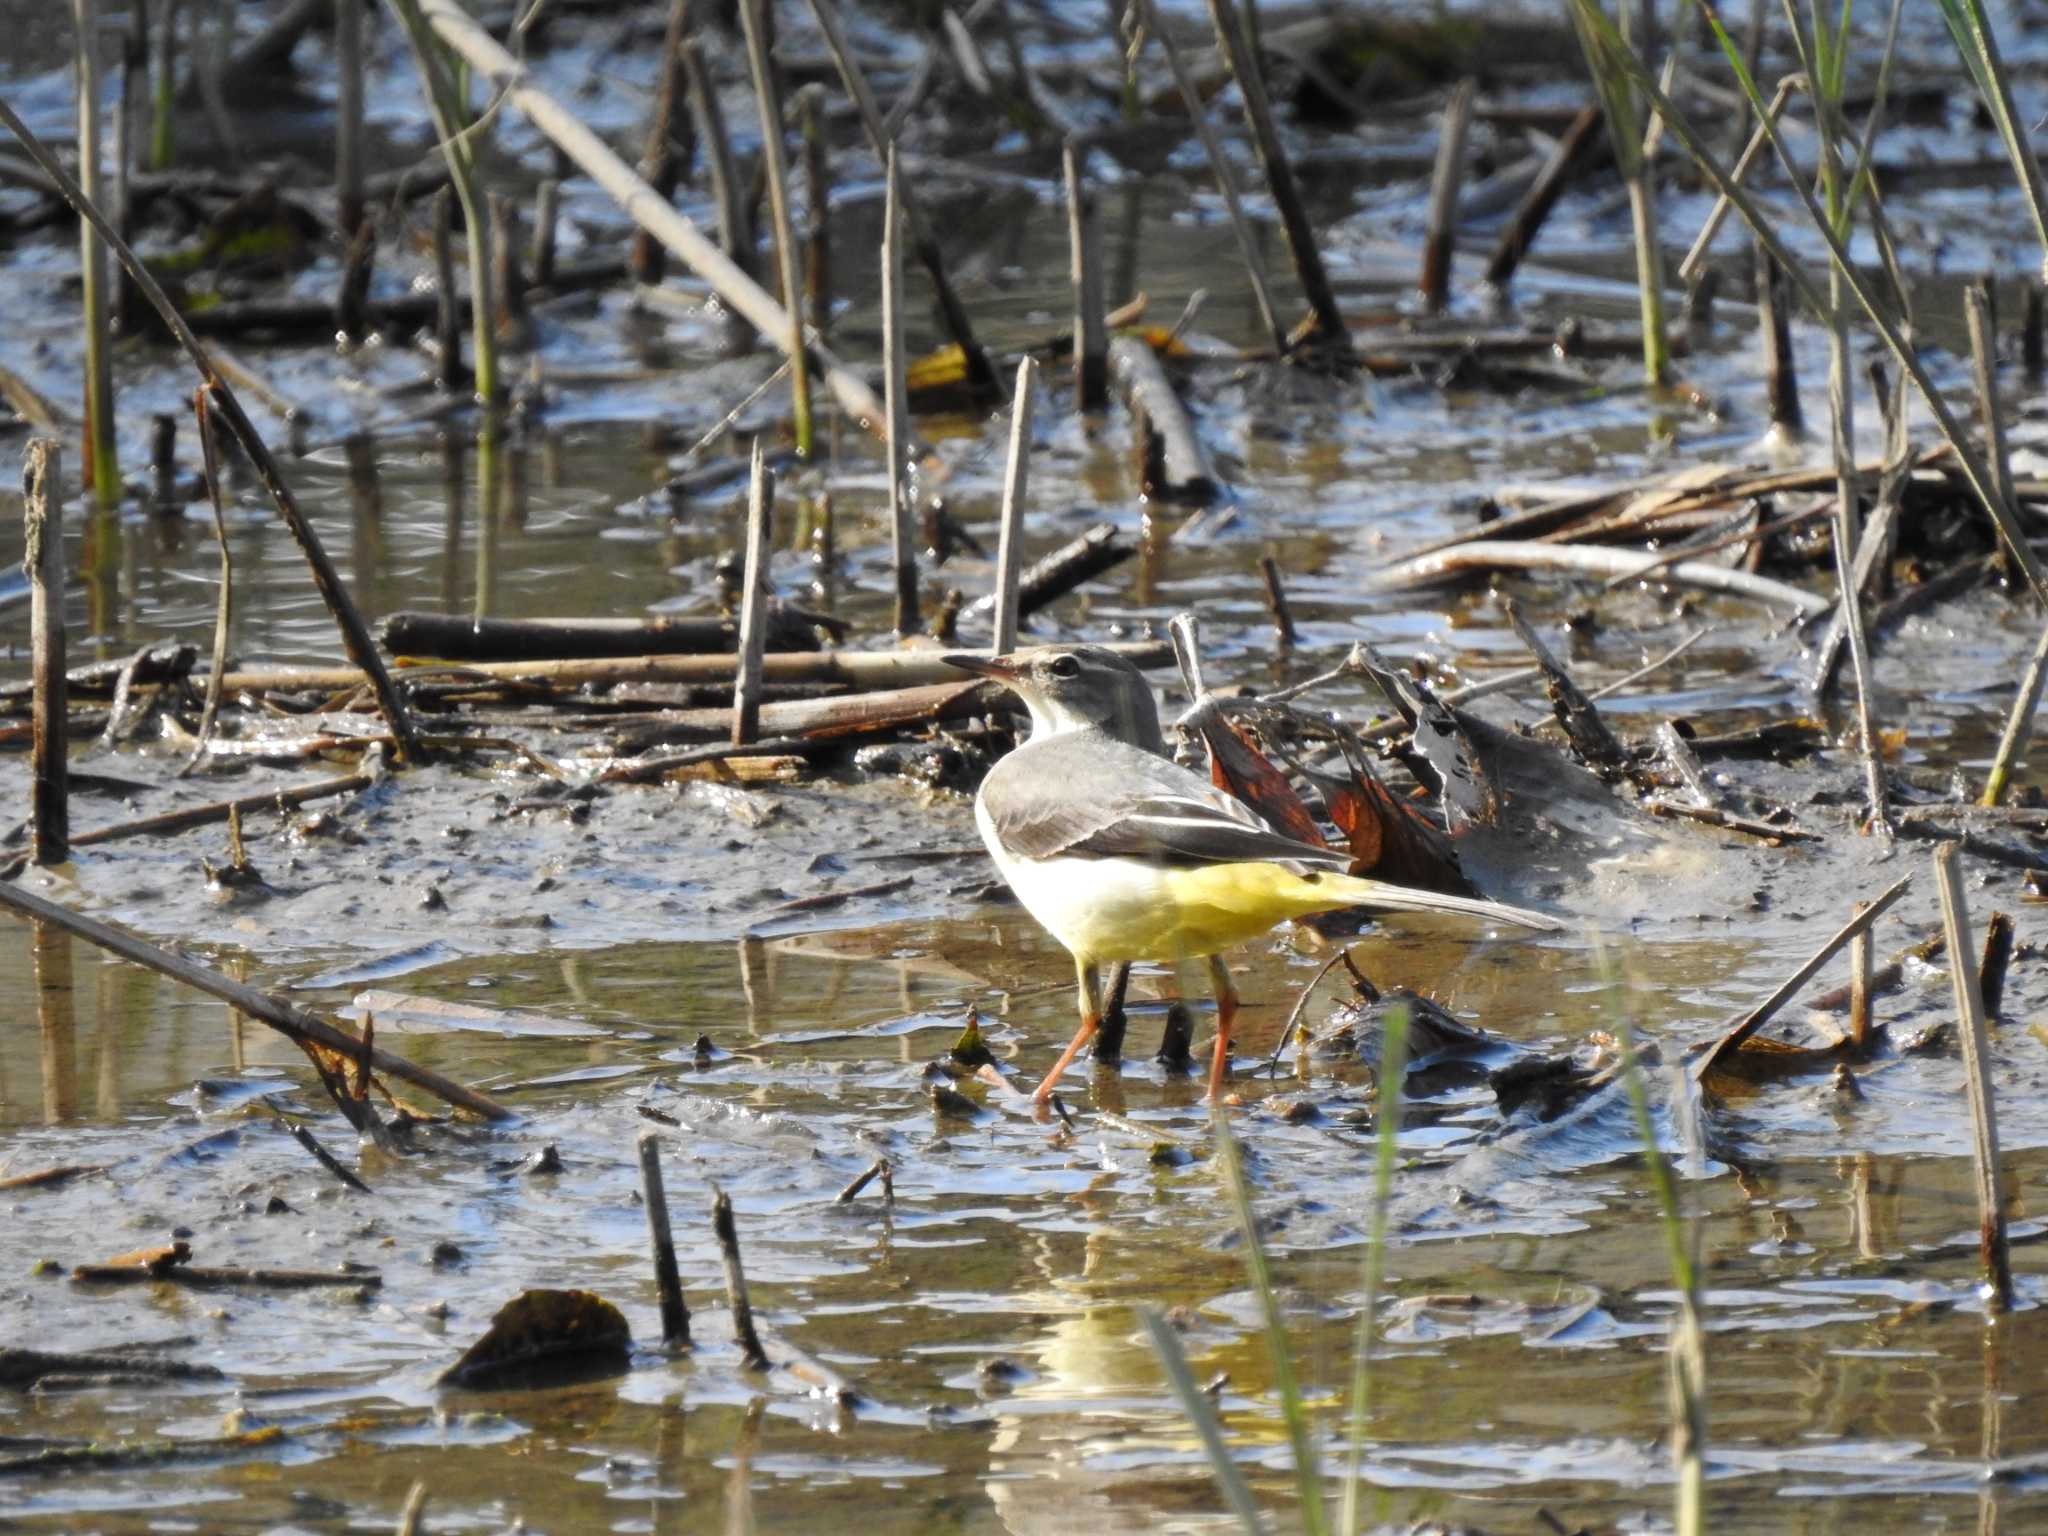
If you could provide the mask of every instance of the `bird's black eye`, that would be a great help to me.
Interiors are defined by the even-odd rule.
[[[1061,678],[1074,678],[1080,674],[1081,668],[1078,659],[1071,655],[1060,655],[1047,662],[1047,670],[1050,675]]]

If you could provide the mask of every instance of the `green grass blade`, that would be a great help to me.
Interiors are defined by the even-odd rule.
[[[1355,1333],[1346,1477],[1339,1527],[1342,1536],[1355,1536],[1362,1526],[1362,1463],[1370,1413],[1371,1366],[1377,1304],[1384,1277],[1387,1220],[1403,1104],[1409,1011],[1404,1004],[1387,1009],[1378,1072],[1375,1118],[1376,1148],[1372,1215],[1366,1261],[1364,1298]]]
[[[1328,1521],[1314,1430],[1302,1401],[1291,1350],[1270,1269],[1252,1210],[1250,1188],[1226,1114],[1219,1111],[1215,1119],[1219,1162],[1243,1234],[1248,1275],[1262,1315],[1275,1386],[1292,1448],[1295,1477],[1301,1501],[1303,1529],[1311,1536],[1328,1536]]]
[[[1201,1439],[1210,1467],[1242,1530],[1250,1536],[1263,1536],[1265,1528],[1251,1491],[1228,1448],[1221,1425],[1209,1396],[1198,1387],[1177,1334],[1156,1308],[1140,1308],[1139,1315],[1167,1377],[1170,1387]]]

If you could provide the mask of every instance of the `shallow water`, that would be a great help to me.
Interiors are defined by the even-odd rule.
[[[0,1342],[83,1350],[154,1344],[222,1368],[228,1382],[0,1396],[1,1461],[44,1442],[188,1440],[277,1425],[278,1442],[188,1464],[0,1477],[0,1524],[31,1530],[387,1529],[416,1478],[434,1530],[740,1530],[846,1517],[886,1531],[1227,1530],[1225,1509],[1137,1324],[1136,1307],[1171,1308],[1262,1501],[1295,1526],[1287,1442],[1196,1086],[1150,1061],[1168,976],[1144,976],[1124,1073],[1076,1073],[1070,1136],[977,1087],[974,1118],[935,1115],[922,1076],[976,1006],[998,1057],[1030,1080],[1072,1027],[1069,964],[1016,908],[990,902],[965,798],[890,782],[604,794],[583,817],[526,808],[537,776],[441,765],[340,803],[311,836],[259,815],[247,831],[269,893],[220,901],[197,868],[225,851],[219,831],[93,850],[42,890],[329,1012],[374,989],[539,1015],[559,1029],[451,1030],[370,1003],[382,1043],[517,1107],[510,1129],[446,1128],[413,1158],[356,1148],[299,1057],[255,1022],[67,939],[0,925],[0,1176],[71,1163],[104,1170],[60,1187],[0,1193]],[[2015,1251],[2026,1311],[1989,1323],[1974,1284],[1975,1209],[1953,1046],[1873,1061],[1850,1102],[1822,1076],[1789,1078],[1716,1108],[1700,1150],[1661,1115],[1702,1259],[1709,1331],[1709,1525],[1717,1530],[2030,1529],[2044,1518],[2039,1248]],[[1123,417],[1079,422],[1058,386],[1038,409],[1031,553],[1105,517],[1144,537],[1144,553],[1046,615],[1043,636],[1137,634],[1194,605],[1214,677],[1266,685],[1331,666],[1360,637],[1466,680],[1522,664],[1496,596],[1361,597],[1364,576],[1387,556],[1465,526],[1484,497],[1761,454],[1762,407],[1741,306],[1727,305],[1713,349],[1684,366],[1721,410],[1650,407],[1625,362],[1588,366],[1582,394],[1445,392],[1427,378],[1331,392],[1216,363],[1195,370],[1198,420],[1237,509],[1194,524],[1140,505]],[[1421,1092],[1404,1140],[1366,1466],[1382,1521],[1659,1528],[1670,1506],[1664,1343],[1674,1301],[1652,1194],[1626,1114],[1504,1136],[1483,1089]],[[539,318],[548,405],[486,485],[466,433],[384,425],[352,459],[340,440],[426,403],[388,393],[427,371],[405,348],[248,350],[309,417],[292,481],[368,612],[714,612],[714,560],[738,541],[736,494],[671,511],[652,491],[686,445],[769,372],[760,356],[716,361],[712,323],[607,297],[556,303]],[[1612,814],[1590,839],[1538,844],[1518,828],[1466,853],[1492,894],[1546,902],[1576,923],[1565,939],[1484,941],[1447,923],[1390,921],[1357,943],[1358,965],[1521,1044],[1562,1051],[1623,1022],[1676,1049],[1756,1002],[1864,897],[1912,870],[1918,887],[1878,930],[1883,955],[1936,921],[1923,846],[1884,859],[1812,793],[1847,789],[1854,763],[1832,750],[1807,767],[1753,773],[1831,841],[1788,851]],[[1335,1469],[1368,1218],[1370,1073],[1289,1054],[1272,1080],[1251,1075],[1326,952],[1297,934],[1243,957],[1238,1128]],[[1805,638],[1750,605],[1631,590],[1560,651],[1589,686],[1614,680],[1708,622],[1709,639],[1605,708],[1624,733],[1681,713],[1717,728],[1804,710]],[[1878,657],[1879,718],[1906,728],[1898,768],[1981,773],[2036,619],[1988,592],[1911,621]],[[216,557],[205,515],[88,520],[74,503],[73,656],[119,658],[147,641],[210,639]],[[998,345],[1053,331],[1065,315],[1063,232],[1042,163],[998,145],[986,185],[946,175],[961,256]],[[439,1392],[432,1381],[508,1297],[529,1286],[590,1287],[625,1309],[641,1351],[619,1379],[532,1392]],[[1236,344],[1254,339],[1229,239],[1192,160],[1105,191],[1111,269],[1131,268],[1163,321],[1197,285],[1217,292],[1197,329]],[[1972,867],[1972,909],[2013,911],[2021,943],[1994,1052],[2016,1232],[2026,1239],[2044,1158],[2038,917],[2012,872]],[[833,491],[840,564],[784,550],[777,585],[878,632],[888,583],[876,455],[849,428],[789,495]],[[1403,299],[1423,192],[1317,138],[1333,268],[1360,314]],[[330,661],[336,642],[290,541],[246,490],[231,516],[240,658]],[[1615,211],[1589,191],[1568,197],[1517,294],[1529,314],[1632,324]],[[382,1287],[279,1294],[78,1288],[52,1269],[164,1242],[178,1229],[204,1264],[374,1267]],[[69,245],[28,238],[0,266],[23,372],[70,398]],[[809,1355],[859,1383],[861,1404],[843,1411],[788,1372],[748,1373],[732,1340],[706,1214],[713,1185],[730,1193],[772,1356]],[[78,760],[149,788],[76,805],[79,827],[341,770],[264,765],[173,786],[170,743]],[[1943,189],[1894,199],[1927,276],[1974,270],[2012,241],[1998,193]],[[697,1348],[662,1357],[633,1142],[659,1126]],[[551,77],[625,82],[591,102],[600,125],[636,139],[645,62],[593,24],[540,59]],[[949,506],[992,545],[1004,424],[924,420],[951,465]],[[175,407],[186,377],[132,343],[123,354],[124,457],[139,466],[147,411]],[[1917,971],[1880,1012],[1902,1038],[1949,1015],[1947,974]],[[1302,639],[1275,655],[1255,568],[1270,551],[1284,568]],[[856,360],[873,352],[865,264],[848,263],[836,346]],[[912,885],[821,913],[777,914],[786,900],[902,873]],[[280,1116],[303,1121],[376,1192],[349,1194],[291,1141]],[[1547,636],[1589,597],[1564,585],[1511,584]],[[404,143],[411,102],[388,36],[376,124]],[[571,183],[568,220],[592,251],[619,238],[598,194]],[[869,245],[879,189],[845,170],[845,250]],[[1927,153],[1983,150],[1960,114],[1901,136]],[[37,127],[63,124],[61,77],[13,78]],[[929,590],[986,588],[989,563],[964,555],[929,573]],[[878,1156],[893,1163],[895,1199],[833,1197]],[[1500,722],[1543,717],[1534,691],[1485,707]],[[1374,150],[1429,152],[1422,117]],[[1690,233],[1706,204],[1676,196],[1667,227]],[[499,151],[531,161],[531,130],[512,120]],[[1800,332],[1804,376],[1822,377],[1823,338]],[[378,279],[395,289],[420,265],[407,250]],[[1363,714],[1366,695],[1338,687],[1318,701]],[[560,1173],[522,1166],[551,1144]]]

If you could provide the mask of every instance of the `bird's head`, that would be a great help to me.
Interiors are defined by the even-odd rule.
[[[1122,656],[1097,646],[1041,646],[994,657],[951,655],[942,658],[951,666],[1004,683],[1021,698],[1031,714],[1034,738],[1093,728],[1150,751],[1164,752],[1156,705],[1150,687],[1136,667]]]

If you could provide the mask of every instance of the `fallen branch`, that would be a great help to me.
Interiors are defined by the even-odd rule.
[[[1467,575],[1497,571],[1551,571],[1598,578],[1627,577],[1638,574],[1660,581],[1745,597],[1794,610],[1803,618],[1818,618],[1831,610],[1834,601],[1772,579],[1740,570],[1694,562],[1666,563],[1660,555],[1611,548],[1488,539],[1413,557],[1383,568],[1368,578],[1367,591],[1400,591],[1447,582]]]

